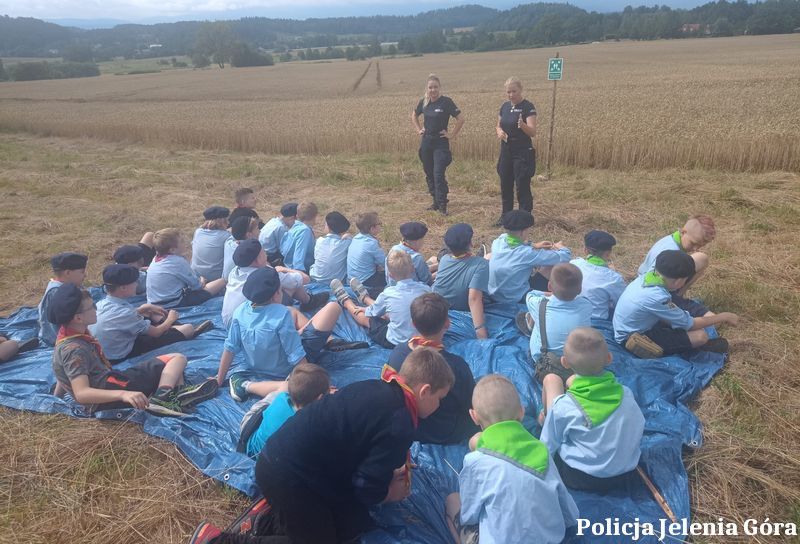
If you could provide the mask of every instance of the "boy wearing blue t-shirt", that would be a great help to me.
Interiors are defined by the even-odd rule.
[[[617,240],[609,233],[598,230],[592,230],[585,235],[584,240],[587,257],[574,259],[570,262],[579,268],[582,274],[582,288],[581,295],[592,301],[593,309],[592,317],[598,319],[609,320],[613,314],[614,309],[619,298],[626,287],[625,281],[620,273],[616,271],[610,263],[612,249]]]
[[[314,281],[323,283],[327,285],[334,279],[345,280],[347,275],[347,260],[348,250],[352,240],[351,236],[347,233],[350,227],[350,223],[344,215],[334,210],[325,216],[327,234],[317,239],[314,251],[314,264],[310,267],[309,275]]]
[[[428,264],[421,252],[424,246],[424,239],[427,234],[428,229],[425,224],[418,222],[408,222],[401,225],[399,229],[402,237],[402,242],[392,247],[390,251],[397,250],[405,251],[411,258],[414,269],[414,273],[411,279],[428,285],[432,285],[435,273],[438,267],[438,264]],[[388,287],[396,284],[397,280],[393,279],[389,273],[387,265],[386,270],[386,283]]]
[[[247,455],[254,458],[261,452],[269,437],[297,412],[314,401],[319,399],[330,391],[330,380],[327,371],[320,366],[309,363],[298,363],[287,378],[288,390],[277,393],[271,401],[268,407],[264,409],[261,422],[258,427],[248,439],[246,451]]]
[[[503,214],[503,226],[506,232],[493,241],[489,264],[489,293],[493,301],[501,303],[509,303],[524,302],[525,293],[531,288],[544,288],[552,266],[571,259],[570,249],[564,246],[561,242],[555,243],[545,241],[531,244],[525,241],[530,228],[534,226],[534,219],[531,213],[521,210],[513,210]],[[535,271],[539,272],[532,276]]]
[[[283,237],[294,224],[296,219],[298,204],[293,202],[282,205],[280,211],[280,215],[269,220],[262,228],[259,235],[259,240],[267,254],[268,261],[271,266],[276,266],[283,265],[283,256],[280,251]]]
[[[386,281],[384,270],[386,255],[377,238],[382,225],[376,212],[366,212],[357,216],[356,225],[359,231],[353,239],[348,249],[347,260],[347,274],[350,279],[355,279],[367,289],[370,297],[375,298],[381,293],[386,286]]]
[[[297,219],[283,237],[281,242],[280,249],[285,266],[289,268],[302,271],[308,273],[314,262],[314,253],[315,241],[313,229],[318,215],[318,207],[312,202],[303,202],[297,206]]]
[[[53,272],[53,276],[48,283],[43,297],[38,306],[39,336],[40,342],[46,345],[53,346],[56,340],[58,329],[56,325],[49,321],[47,317],[51,298],[58,287],[65,283],[69,283],[81,288],[86,276],[87,256],[79,253],[66,252],[55,255],[51,259],[51,265]]]
[[[576,524],[579,511],[563,482],[545,444],[536,439],[521,423],[524,411],[515,387],[506,377],[490,373],[475,385],[470,416],[483,430],[470,440],[470,452],[465,456],[462,470],[459,475],[459,492],[447,497],[446,512],[456,542],[493,542],[507,544],[558,544],[564,539],[566,529]]]
[[[601,493],[625,486],[629,478],[634,475],[641,454],[640,444],[644,428],[644,417],[630,389],[618,383],[614,375],[604,369],[613,360],[604,338],[596,329],[582,327],[572,331],[567,339],[561,361],[564,367],[572,369],[575,374],[566,393],[555,398],[545,420],[540,439],[546,444],[567,487],[574,489]]]
[[[232,237],[228,231],[228,217],[230,213],[229,209],[221,206],[213,206],[206,209],[203,213],[205,221],[195,232],[192,241],[192,253],[191,266],[197,275],[212,281],[223,278],[225,244]]]

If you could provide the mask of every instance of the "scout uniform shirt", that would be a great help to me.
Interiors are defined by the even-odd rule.
[[[392,247],[390,251],[397,250],[401,250],[407,252],[411,258],[415,270],[415,274],[412,279],[430,286],[433,280],[432,275],[423,255],[403,243],[401,243]],[[395,286],[397,282],[391,278],[388,269],[388,256],[387,260],[384,264],[387,286]]]
[[[436,278],[433,285],[433,290],[444,297],[450,305],[450,309],[461,311],[470,311],[468,301],[469,289],[475,289],[487,295],[489,291],[488,285],[489,279],[489,261],[481,257],[469,255],[458,258],[448,254],[443,256],[440,262]]]
[[[596,319],[610,320],[617,302],[622,293],[626,289],[626,284],[621,274],[608,267],[608,263],[601,258],[591,255],[587,259],[579,258],[569,261],[582,271],[582,288],[581,295],[590,300],[593,306],[592,317]]]
[[[651,329],[660,321],[666,322],[673,328],[690,330],[694,323],[694,319],[688,312],[677,307],[672,301],[672,294],[665,288],[662,278],[652,271],[637,278],[629,284],[619,299],[613,318],[613,325],[617,342],[624,343],[631,334],[638,332],[645,332]]]
[[[337,234],[329,233],[324,236],[317,239],[314,251],[314,263],[311,267],[309,274],[313,280],[326,284],[330,284],[331,280],[336,279],[344,281],[347,275],[347,260],[348,250],[352,241],[351,237],[345,238]]]
[[[177,307],[183,295],[184,289],[197,290],[201,288],[198,275],[193,271],[188,262],[183,256],[172,254],[162,256],[156,256],[148,269],[146,282],[147,288],[147,302],[160,305],[166,308],[172,308]]]
[[[376,238],[369,234],[357,233],[354,237],[349,247],[347,257],[347,274],[349,278],[356,278],[362,283],[369,279],[375,275],[379,267],[385,266],[386,255]]]
[[[638,270],[638,275],[642,276],[655,268],[655,261],[659,254],[667,250],[677,250],[684,251],[680,243],[680,231],[675,231],[675,232],[658,240],[651,248],[648,252],[644,260]]]
[[[268,255],[279,253],[283,237],[289,229],[283,221],[281,217],[274,217],[268,221],[266,225],[260,230],[259,240],[263,248]]]
[[[236,265],[233,260],[233,255],[240,241],[232,237],[225,241],[224,248],[223,271],[221,276],[227,280],[231,272]]]
[[[536,249],[505,233],[494,240],[489,265],[489,293],[494,302],[507,303],[518,303],[530,289],[529,278],[534,267],[543,266],[552,266],[570,260],[571,252],[569,248],[554,250]]]
[[[314,235],[312,229],[301,221],[297,220],[284,236],[281,242],[280,251],[284,258],[285,267],[293,269],[308,272],[314,261],[314,248],[315,244]]]
[[[405,279],[392,286],[385,289],[378,297],[373,304],[365,309],[365,317],[380,317],[388,313],[390,321],[387,330],[386,337],[387,341],[395,345],[407,342],[414,336],[419,334],[412,322],[410,312],[410,306],[414,299],[423,294],[432,292],[430,287],[412,279]]]
[[[192,241],[192,256],[191,267],[197,274],[203,277],[208,281],[213,281],[223,277],[224,257],[224,246],[227,240],[231,238],[230,233],[226,230],[197,228]]]
[[[612,373],[607,371],[599,376],[584,376],[576,375],[572,385],[565,394],[556,397],[547,415],[541,434],[541,441],[545,443],[552,455],[558,454],[567,465],[595,477],[608,478],[620,475],[635,469],[639,462],[641,450],[640,444],[644,428],[644,417],[630,389],[618,383]]]
[[[59,326],[50,322],[47,317],[48,313],[50,298],[55,292],[56,288],[63,284],[62,282],[52,279],[48,283],[43,297],[38,306],[39,324],[40,329],[38,335],[41,342],[52,347],[55,343]]]
[[[89,327],[90,332],[100,343],[106,356],[111,360],[125,359],[131,351],[137,336],[147,333],[152,323],[137,313],[136,308],[125,299],[108,295],[97,303],[97,322]]]
[[[579,327],[590,327],[593,307],[590,301],[580,295],[571,301],[563,301],[554,295],[546,296],[544,292],[531,290],[526,297],[526,305],[530,314],[536,322],[531,332],[530,347],[532,357],[536,360],[541,352],[542,343],[539,322],[539,307],[546,297],[548,302],[545,312],[545,328],[548,344],[548,351],[561,355],[567,338],[572,331]]]
[[[229,275],[222,306],[221,314],[223,323],[226,329],[230,327],[233,314],[237,308],[247,300],[242,291],[245,281],[250,274],[258,268],[254,267],[241,267],[235,266]]]

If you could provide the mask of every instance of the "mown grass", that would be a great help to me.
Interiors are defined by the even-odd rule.
[[[800,202],[800,177],[790,173],[738,174],[699,171],[621,172],[557,167],[550,182],[535,181],[535,238],[561,240],[579,252],[584,231],[605,227],[618,238],[614,264],[631,278],[652,241],[677,228],[691,213],[707,212],[717,219],[718,237],[708,248],[713,265],[693,293],[716,309],[740,312],[740,327],[721,329],[734,348],[729,363],[695,405],[705,425],[705,446],[686,455],[695,520],[769,518],[774,521],[797,520],[800,497],[800,374],[796,362],[800,339],[795,320],[800,313],[800,257],[796,249],[800,226],[796,216]],[[415,218],[430,226],[426,252],[435,254],[447,225],[463,221],[474,225],[477,240],[489,243],[500,231],[492,226],[499,212],[499,193],[494,161],[456,160],[448,172],[451,185],[450,218],[426,211],[429,202],[421,169],[415,156],[382,153],[374,155],[278,156],[106,143],[89,139],[63,139],[0,134],[0,242],[5,252],[0,284],[0,311],[9,312],[21,305],[36,305],[49,275],[48,256],[64,249],[89,253],[89,283],[96,283],[115,246],[137,241],[143,232],[173,225],[188,235],[202,220],[201,211],[210,204],[232,205],[233,189],[245,185],[256,189],[262,218],[270,218],[285,200],[314,200],[323,212],[337,209],[352,219],[358,211],[379,210],[385,228],[379,237],[385,247],[398,241],[398,224]],[[247,500],[201,475],[168,443],[146,436],[136,426],[0,410],[0,435],[8,437],[0,447],[0,542],[185,542],[197,522],[208,517],[222,524],[232,520]],[[733,542],[737,540],[708,538],[705,542]]]

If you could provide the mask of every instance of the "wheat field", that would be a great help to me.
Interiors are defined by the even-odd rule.
[[[493,129],[503,94],[503,81],[512,74],[520,77],[539,112],[539,131],[536,144],[541,159],[546,155],[553,83],[546,81],[547,58],[558,52],[565,58],[565,76],[558,86],[553,160],[562,165],[623,169],[703,168],[727,171],[800,171],[800,35],[638,42],[606,42],[556,48],[484,53],[454,53],[364,61],[294,62],[263,68],[187,70],[127,76],[104,75],[98,78],[0,84],[0,129],[70,137],[91,136],[113,141],[138,142],[177,147],[273,153],[414,152],[418,142],[407,117],[420,97],[427,74],[435,71],[442,79],[443,91],[454,99],[466,116],[466,126],[453,147],[456,158],[495,159],[498,148]]]

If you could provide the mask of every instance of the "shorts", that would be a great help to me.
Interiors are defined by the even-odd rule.
[[[185,289],[177,305],[179,307],[195,306],[200,305],[213,298],[212,294],[204,289],[199,289],[193,290]]]
[[[642,334],[650,339],[657,344],[663,349],[664,355],[670,355],[682,353],[689,351],[693,349],[687,331],[682,329],[676,329],[664,323],[660,323]]]
[[[132,350],[125,358],[131,358],[174,343],[189,340],[180,331],[172,327],[159,337],[152,337],[145,334],[138,335],[134,342]]]
[[[700,317],[706,314],[709,310],[706,306],[692,299],[685,298],[674,292],[670,294],[672,302],[679,308],[688,312],[693,317]]]
[[[367,290],[371,298],[376,299],[379,294],[386,288],[386,275],[382,272],[377,272],[370,277],[362,282],[362,284]]]
[[[553,459],[562,481],[568,488],[576,490],[598,493],[606,493],[615,490],[625,490],[634,480],[636,476],[636,469],[616,476],[604,478],[593,476],[570,466],[563,461],[557,452]]]
[[[561,378],[566,390],[567,387],[566,382],[574,373],[574,370],[565,368],[560,362],[560,357],[554,352],[548,352],[547,358],[542,354],[537,354],[537,358],[535,364],[535,378],[541,385],[546,375],[551,374],[556,374]]]
[[[161,376],[169,357],[163,355],[139,363],[125,370],[111,370],[106,374],[102,388],[108,390],[136,391],[141,392],[149,397],[156,391],[160,382]],[[114,402],[93,405],[102,410],[109,409],[130,408],[129,404],[122,402]]]
[[[370,338],[375,344],[388,349],[392,349],[396,346],[388,341],[386,337],[390,321],[379,317],[370,316],[369,319],[370,324],[368,334]]]
[[[452,521],[457,533],[459,534],[459,544],[479,544],[479,525],[462,525],[460,519],[461,510],[459,510],[451,521]]]
[[[331,334],[331,331],[317,331],[313,323],[309,323],[303,331],[301,335],[301,342],[306,353],[307,358],[309,362],[315,363],[319,360]]]
[[[279,273],[280,285],[282,290],[293,291],[303,286],[303,279],[302,275],[296,272],[291,272],[289,273]]]
[[[278,251],[271,253],[267,251],[267,259],[269,264],[274,267],[279,266],[284,266],[283,255]]]
[[[152,262],[152,261],[156,255],[155,249],[140,242],[137,245],[142,251],[143,266],[148,267]]]

